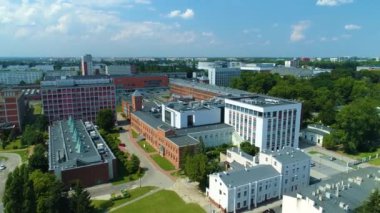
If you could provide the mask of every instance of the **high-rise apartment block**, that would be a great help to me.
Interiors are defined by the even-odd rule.
[[[81,68],[82,74],[83,76],[90,75],[94,75],[94,72],[92,60],[92,56],[89,54],[82,56],[81,64]]]
[[[225,99],[225,123],[233,126],[235,129],[243,139],[249,141],[261,150],[278,150],[285,146],[298,147],[300,125],[301,107],[301,103],[293,101],[266,96],[260,95],[254,95],[250,97],[234,98],[229,98]]]
[[[4,89],[0,91],[0,126],[2,127],[6,127],[13,126],[13,125],[20,130],[21,130],[25,113],[25,106],[23,93],[19,90],[9,89]]]
[[[58,120],[68,119],[70,115],[75,119],[80,119],[88,121],[95,121],[98,112],[103,109],[108,109],[115,110],[115,87],[111,78],[107,77],[101,77],[79,76],[77,77],[72,77],[68,78],[64,77],[58,78],[50,78],[41,82],[41,92],[44,112],[50,122]]]

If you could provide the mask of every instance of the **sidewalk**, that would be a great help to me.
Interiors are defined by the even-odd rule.
[[[162,189],[160,188],[156,188],[158,189],[155,189],[145,194],[144,195],[130,201],[124,203],[120,205],[109,210],[109,212],[111,212],[116,211],[116,210],[126,206],[130,204],[138,201],[150,195],[155,193],[160,190]]]

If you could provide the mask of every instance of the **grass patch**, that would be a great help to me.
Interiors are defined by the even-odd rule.
[[[128,190],[130,196],[129,198],[125,198],[118,200],[114,201],[108,200],[92,200],[93,207],[94,206],[97,210],[97,212],[105,212],[110,209],[118,206],[123,204],[124,203],[135,199],[157,188],[153,186],[144,186],[146,187],[136,188],[137,189]]]
[[[28,159],[28,149],[19,149],[17,150],[6,150],[1,152],[6,153],[14,153],[20,155],[22,162],[23,163],[27,161]]]
[[[315,151],[310,151],[307,153],[314,155],[315,154],[319,154],[319,152]]]
[[[137,138],[139,135],[134,129],[131,129],[131,133],[133,138]]]
[[[174,170],[175,168],[173,164],[169,161],[163,157],[158,154],[156,154],[151,156],[154,161],[163,169],[167,171]]]
[[[116,112],[123,112],[122,107],[122,105],[117,105],[116,108]]]
[[[40,103],[36,103],[38,104],[34,104],[33,107],[33,113],[34,115],[38,115],[42,114],[43,110],[42,112],[42,104]]]
[[[377,148],[377,150],[373,152],[360,152],[356,154],[348,154],[341,151],[337,151],[340,153],[347,156],[355,159],[360,160],[364,158],[369,158],[367,157],[372,156],[372,158],[375,158],[377,153],[379,153],[379,158],[380,156],[380,148]]]
[[[124,207],[117,210],[115,212],[145,212],[166,213],[171,212],[192,213],[196,213],[205,212],[199,205],[194,203],[186,204],[175,192],[166,190],[161,190],[157,192],[142,199]]]
[[[140,170],[140,173],[132,174],[133,175],[128,175],[126,169],[122,164],[123,163],[118,162],[118,173],[119,173],[118,177],[114,179],[111,183],[113,184],[111,185],[118,185],[133,181],[137,180],[143,176],[144,175],[144,171]]]
[[[143,148],[145,152],[149,153],[156,152],[156,150],[145,140],[141,140],[143,141],[139,141],[138,144]]]
[[[372,160],[368,162],[369,164],[373,165],[380,166],[380,158],[378,158],[373,160]]]

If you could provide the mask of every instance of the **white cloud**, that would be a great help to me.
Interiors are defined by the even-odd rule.
[[[361,28],[361,26],[353,24],[348,24],[344,26],[344,29],[347,30],[360,30]]]
[[[135,0],[135,3],[138,4],[151,4],[151,1],[149,0]]]
[[[211,32],[202,32],[201,35],[207,37],[211,37],[215,35]]]
[[[180,17],[181,18],[185,19],[189,19],[193,18],[195,14],[193,10],[191,9],[187,9],[183,12],[183,14],[181,10],[174,10],[168,13],[170,14],[166,15],[170,18]]]
[[[344,4],[352,3],[354,1],[352,0],[317,0],[316,5],[321,6],[338,6]]]
[[[293,42],[297,42],[305,39],[304,31],[309,28],[310,24],[310,21],[301,21],[296,24],[292,26],[292,31],[290,36],[290,40]]]

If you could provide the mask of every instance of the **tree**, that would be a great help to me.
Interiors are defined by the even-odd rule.
[[[197,154],[192,157],[188,155],[186,158],[185,167],[185,174],[193,181],[201,181],[207,173],[206,170],[208,160],[206,155],[204,154]]]
[[[109,109],[103,109],[98,112],[96,120],[96,123],[100,128],[105,130],[109,132],[112,130],[115,124],[115,116],[113,111]]]
[[[356,212],[361,213],[380,213],[380,193],[379,189],[375,189],[375,190],[363,204],[363,205],[359,207],[356,211]]]
[[[34,148],[34,152],[33,153],[29,158],[29,167],[33,170],[39,169],[43,172],[47,172],[48,170],[48,160],[46,156],[45,155],[45,149],[44,145],[41,144],[37,144]]]
[[[376,109],[376,103],[369,99],[365,98],[356,101],[344,107],[337,115],[335,127],[336,130],[340,131],[341,134],[335,135],[335,139],[341,142],[343,145],[345,152],[352,153],[367,151],[371,151],[375,148],[374,144],[375,145],[380,135],[379,128],[380,130],[380,117]]]
[[[44,137],[43,133],[34,127],[30,126],[32,125],[27,125],[22,135],[21,142],[24,145],[33,145],[41,143],[45,142],[44,141]]]
[[[131,158],[128,162],[127,160],[127,169],[129,174],[133,174],[137,172],[138,172],[138,171],[140,167],[140,162],[139,158],[136,155],[132,154]]]
[[[95,208],[93,207],[90,199],[91,197],[89,193],[80,186],[79,182],[77,182],[74,188],[74,192],[73,193],[69,199],[70,207],[70,212],[75,213],[90,213],[95,212]]]
[[[258,153],[258,148],[251,144],[250,142],[246,141],[244,143],[243,141],[240,145],[240,147],[241,151],[242,151],[248,154],[253,156],[256,155],[257,151]]]

